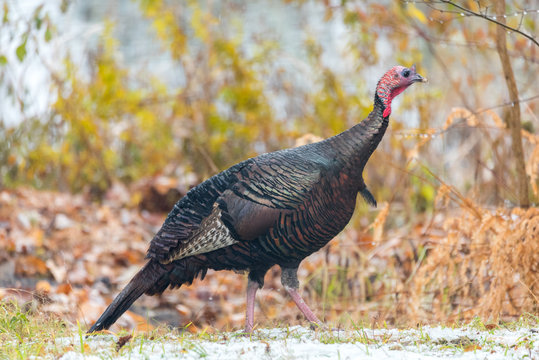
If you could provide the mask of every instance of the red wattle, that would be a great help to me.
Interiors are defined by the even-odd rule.
[[[383,116],[384,118],[389,116],[391,112],[391,106],[389,106],[385,108],[383,112]]]

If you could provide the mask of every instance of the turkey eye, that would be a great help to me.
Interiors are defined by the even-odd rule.
[[[405,78],[406,78],[410,75],[410,71],[407,69],[402,72],[404,73],[402,73]]]

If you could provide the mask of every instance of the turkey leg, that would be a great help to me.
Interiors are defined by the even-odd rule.
[[[287,292],[291,297],[297,306],[308,320],[313,323],[323,327],[323,324],[316,316],[308,306],[305,302],[301,296],[298,291],[299,286],[299,282],[297,278],[297,268],[283,268],[282,271],[281,280],[282,284]]]
[[[247,297],[246,316],[245,333],[249,334],[252,333],[254,324],[254,309],[256,292],[260,287],[259,282],[249,279],[247,289]]]

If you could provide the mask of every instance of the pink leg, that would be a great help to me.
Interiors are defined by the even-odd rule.
[[[259,288],[259,282],[248,280],[247,293],[246,317],[245,333],[252,333],[254,324],[254,311],[255,299],[256,293]]]
[[[300,294],[298,293],[297,289],[287,286],[285,286],[285,289],[294,301],[297,306],[305,316],[310,322],[315,323],[319,325],[323,325],[323,324],[316,316],[308,306],[302,298]]]

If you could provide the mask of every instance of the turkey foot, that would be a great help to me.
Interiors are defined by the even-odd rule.
[[[324,327],[324,325],[316,316],[308,306],[303,299],[296,289],[285,286],[285,289],[291,297],[297,306],[308,320],[312,323],[312,326],[317,326]]]
[[[295,268],[283,268],[281,276],[281,282],[287,292],[293,300],[298,308],[304,315],[311,324],[311,329],[315,329],[317,327],[321,328],[325,328],[325,326],[316,316],[308,306],[305,302],[301,296],[298,291],[299,286],[299,282],[297,278],[297,267]]]

